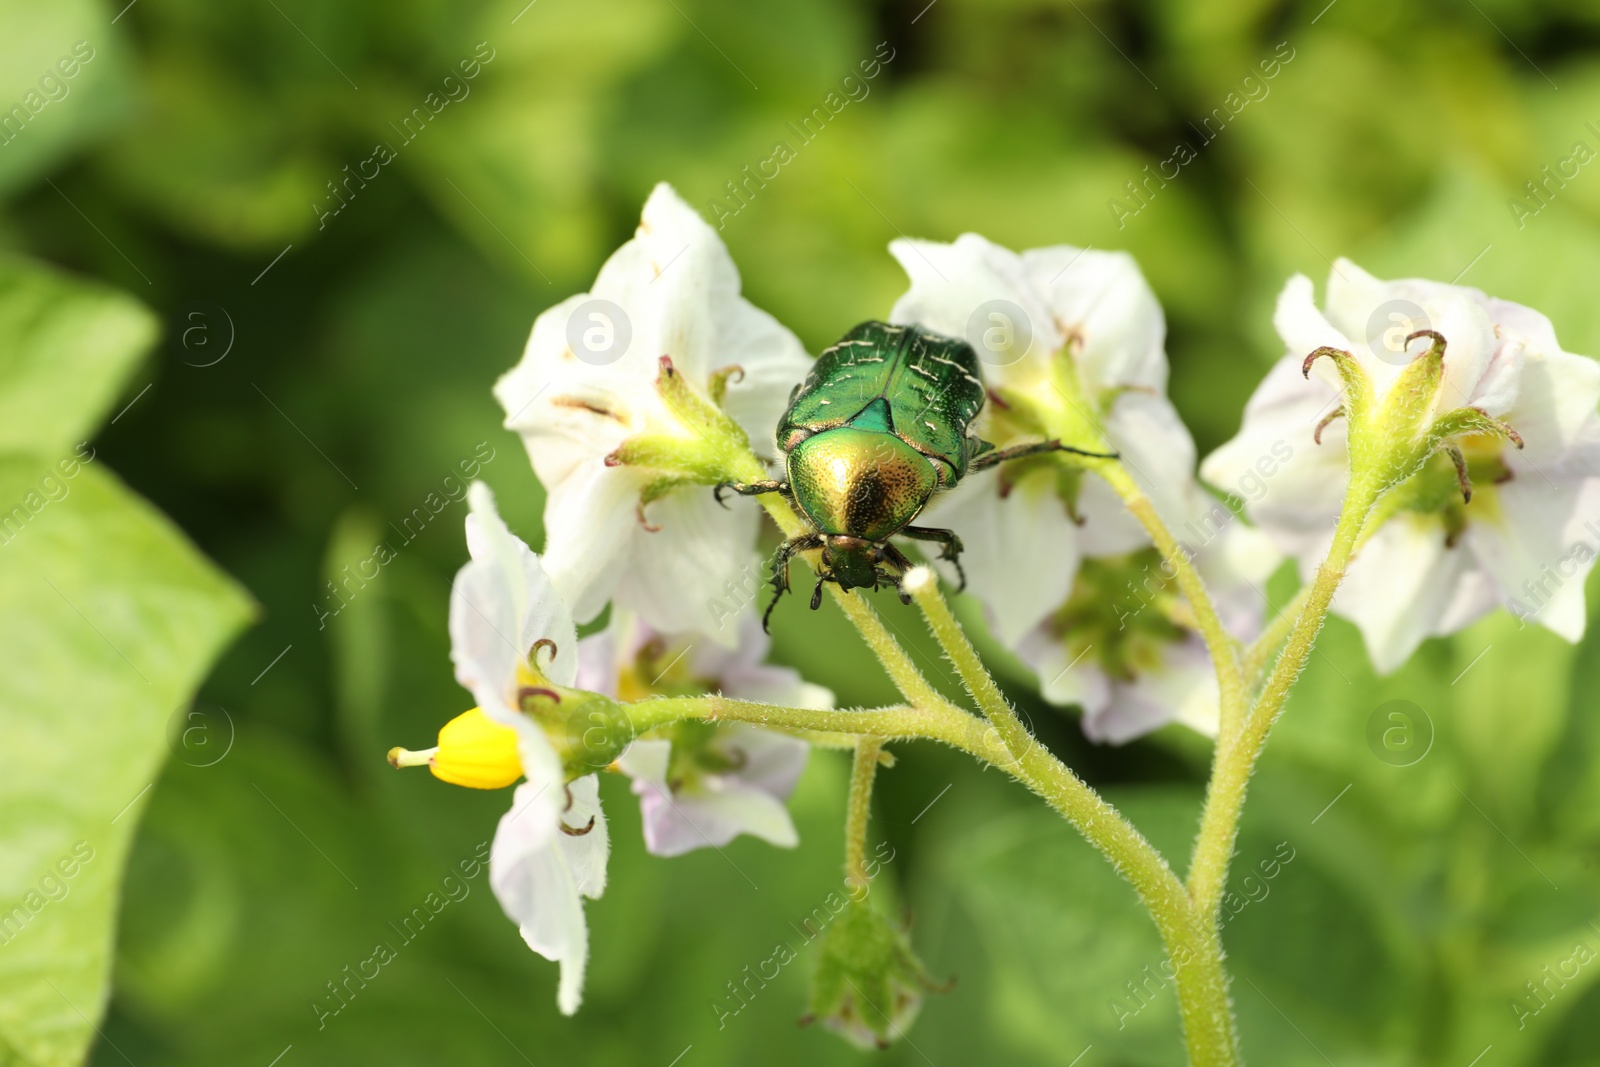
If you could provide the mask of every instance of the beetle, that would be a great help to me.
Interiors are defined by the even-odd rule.
[[[1057,450],[1097,458],[1116,458],[1116,454],[1085,451],[1050,440],[999,449],[969,432],[987,397],[976,353],[968,343],[915,326],[869,321],[857,326],[819,356],[805,380],[796,386],[776,429],[776,441],[785,458],[786,480],[722,483],[713,490],[719,503],[725,489],[747,496],[776,492],[791,499],[813,527],[810,532],[785,540],[775,555],[770,580],[776,594],[763,619],[764,627],[782,594],[789,590],[789,563],[797,553],[821,548],[822,556],[810,607],[819,608],[823,584],[832,580],[844,590],[892,585],[909,602],[898,580],[913,564],[889,539],[903,537],[940,544],[940,558],[954,563],[964,589],[960,539],[952,530],[911,525],[935,494],[955,487],[969,472],[985,470],[1008,460]]]

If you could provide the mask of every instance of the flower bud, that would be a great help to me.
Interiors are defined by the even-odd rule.
[[[892,1040],[901,1036],[914,1020],[926,991],[942,991],[949,986],[933,982],[911,949],[907,937],[876,912],[867,900],[852,898],[848,906],[825,930],[818,944],[818,961],[812,980],[809,1015],[804,1021],[818,1020],[856,1046],[867,1049],[888,1047]]]

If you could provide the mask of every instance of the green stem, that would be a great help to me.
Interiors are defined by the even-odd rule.
[[[1259,679],[1282,647],[1292,630],[1311,593],[1311,586],[1303,586],[1265,629],[1255,642],[1247,648],[1243,661],[1244,676],[1248,680]]]
[[[1065,818],[1109,860],[1117,872],[1132,885],[1153,918],[1176,969],[1180,1011],[1194,1067],[1233,1067],[1237,1061],[1219,945],[1205,936],[1183,884],[1135,827],[1044,747],[1034,742],[1016,757],[988,725],[956,709],[897,706],[882,709],[837,711],[783,707],[713,695],[700,697],[655,698],[624,706],[637,733],[683,719],[744,722],[787,730],[815,730],[859,735],[874,745],[892,739],[924,739],[946,743],[1015,776]],[[857,819],[864,830],[867,803],[865,789],[856,787],[867,772],[858,750],[852,785],[850,840],[855,848]]]
[[[846,881],[851,888],[865,892],[870,881],[866,865],[866,843],[870,814],[872,790],[883,742],[875,738],[863,738],[858,743],[854,754],[847,808],[845,843],[846,847],[845,868]]]
[[[1004,749],[997,741],[985,747],[978,719],[953,707],[920,708],[903,704],[879,709],[850,709],[844,710],[793,708],[714,695],[693,697],[658,697],[624,705],[635,735],[684,719],[744,722],[786,731],[813,731],[876,738],[881,740],[924,739],[943,742],[993,762],[991,757],[1008,758]]]
[[[1141,523],[1157,549],[1174,571],[1175,578],[1193,613],[1197,627],[1207,647],[1218,677],[1220,704],[1219,738],[1227,739],[1237,730],[1245,709],[1245,684],[1236,644],[1223,625],[1207,590],[1186,549],[1180,545],[1157,512],[1152,502],[1121,464],[1107,462],[1093,467],[1120,497],[1130,512]]]
[[[1189,887],[1199,915],[1210,918],[1213,927],[1225,887],[1248,783],[1269,734],[1283,708],[1290,689],[1307,662],[1334,595],[1344,575],[1380,489],[1370,484],[1352,482],[1326,558],[1320,565],[1284,645],[1254,707],[1244,721],[1236,743],[1218,750],[1190,868]]]
[[[1132,884],[1157,925],[1176,968],[1181,1014],[1194,1065],[1230,1065],[1236,1063],[1236,1046],[1219,943],[1205,937],[1203,927],[1195,922],[1188,892],[1159,853],[1121,813],[1040,744],[1023,725],[979,657],[939,591],[932,571],[922,567],[902,583],[924,614],[932,632],[1013,759],[1011,765],[1002,765],[1031,787],[1105,855],[1119,873]]]
[[[954,710],[953,705],[935,690],[918,669],[905,650],[887,629],[873,608],[859,594],[841,589],[837,584],[828,583],[828,592],[857,630],[903,696],[911,704],[920,707],[942,706]],[[757,498],[787,539],[802,534],[807,528],[804,521],[777,493],[763,495]],[[754,482],[767,475],[752,455],[753,471],[743,477]]]
[[[938,578],[930,568],[919,566],[902,579],[902,587],[911,597],[923,614],[933,635],[955,667],[965,687],[1013,757],[1018,758],[1037,743],[1008,702],[955,618],[938,587]]]

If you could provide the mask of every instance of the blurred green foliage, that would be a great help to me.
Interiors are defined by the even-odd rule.
[[[1244,400],[1278,351],[1269,311],[1285,277],[1346,253],[1380,275],[1453,278],[1547,311],[1567,349],[1600,354],[1600,172],[1591,166],[1535,202],[1522,190],[1583,143],[1600,149],[1600,12],[1583,2],[972,0],[794,4],[705,0],[408,0],[402,3],[0,0],[0,107],[23,106],[25,122],[0,134],[0,245],[121,287],[157,312],[161,347],[134,375],[73,368],[86,397],[134,404],[95,441],[103,459],[253,593],[263,614],[203,689],[213,750],[180,740],[139,824],[121,911],[111,1008],[93,1062],[151,1065],[412,1063],[851,1064],[864,1056],[818,1030],[797,1030],[808,960],[797,924],[837,886],[844,775],[836,754],[818,753],[794,804],[804,843],[792,854],[749,842],[668,862],[645,856],[627,789],[605,782],[616,845],[608,894],[590,909],[594,954],[586,1006],[574,1022],[554,1012],[555,969],[524,950],[480,878],[409,943],[396,928],[492,831],[506,801],[387,770],[389,744],[421,745],[465,699],[450,677],[444,619],[450,577],[463,558],[460,503],[450,503],[339,615],[324,618],[327,579],[364,557],[486,441],[496,457],[483,468],[513,526],[538,545],[542,495],[487,389],[517,356],[536,312],[586,285],[659,179],[723,222],[748,295],[819,348],[858,320],[884,314],[905,283],[883,246],[898,234],[947,239],[970,229],[1017,248],[1065,242],[1134,252],[1168,311],[1174,397],[1205,450],[1233,432]],[[1375,679],[1349,626],[1332,623],[1269,751],[1248,812],[1235,889],[1249,901],[1226,929],[1247,1053],[1263,1064],[1437,1064],[1600,1063],[1600,965],[1548,986],[1542,1009],[1523,986],[1600,939],[1600,730],[1591,705],[1600,655],[1498,618],[1425,650],[1397,676]],[[918,950],[934,971],[960,977],[884,1063],[1169,1064],[1181,1059],[1154,931],[1104,863],[1020,790],[942,751],[911,748],[881,781],[878,832],[896,849],[884,886],[913,913]],[[1181,865],[1204,773],[1205,747],[1174,731],[1119,751],[1088,747],[1070,715],[1042,705],[1012,664],[1009,689],[1053,748],[1119,799]],[[777,614],[778,654],[855,704],[890,692],[831,608]],[[1391,699],[1411,700],[1431,723],[1431,746],[1416,764],[1394,767],[1368,747],[1368,719]],[[791,131],[883,43],[894,56],[810,141]],[[784,941],[801,958],[719,1028],[729,988]],[[321,1026],[316,1003],[381,940],[398,956]],[[0,398],[6,443],[48,402],[7,377]],[[727,191],[782,140],[796,156],[741,205]],[[906,611],[884,609],[945,683],[950,678]],[[1128,192],[1183,144],[1198,150],[1173,178]],[[94,698],[121,718],[142,714],[133,688]],[[1294,858],[1254,888],[1243,879],[1286,843]],[[51,73],[81,40],[95,55],[70,78]],[[19,887],[36,875],[9,851],[0,868]]]

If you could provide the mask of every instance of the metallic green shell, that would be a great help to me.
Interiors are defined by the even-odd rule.
[[[786,453],[812,434],[851,423],[859,429],[889,431],[928,458],[940,461],[940,483],[944,487],[956,485],[981,447],[969,438],[969,425],[981,409],[986,395],[976,354],[966,342],[929,332],[917,326],[896,326],[874,321],[861,324],[820,355],[806,379],[798,386],[777,429],[777,444]]]
[[[786,469],[793,496],[819,533],[882,542],[914,520],[938,487],[937,465],[892,433],[849,425],[821,431],[800,441],[786,456]]]

